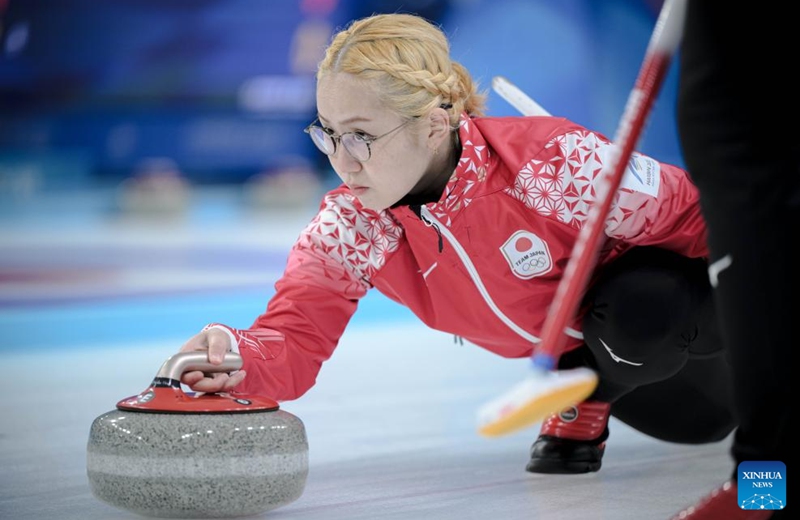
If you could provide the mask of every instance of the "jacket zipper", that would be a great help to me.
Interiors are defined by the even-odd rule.
[[[438,223],[434,223],[430,220],[425,217],[422,213],[422,206],[409,206],[412,210],[424,224],[428,227],[433,227],[437,234],[438,240],[438,252],[442,254],[443,248],[443,241],[442,234],[439,227]]]
[[[442,237],[444,237],[454,250],[470,276],[474,284],[490,309],[505,325],[522,338],[533,343],[540,343],[541,339],[519,326],[507,316],[503,312],[494,301],[466,251],[447,227],[441,224],[426,207],[422,206],[419,214],[424,223],[435,228],[439,236],[440,246],[440,253],[442,249]],[[567,327],[564,332],[570,337],[583,340],[583,335],[580,331]]]

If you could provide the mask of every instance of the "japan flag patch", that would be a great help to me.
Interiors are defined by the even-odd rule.
[[[530,279],[545,274],[552,269],[553,262],[547,244],[531,231],[519,230],[512,234],[500,248],[514,275],[522,279]]]

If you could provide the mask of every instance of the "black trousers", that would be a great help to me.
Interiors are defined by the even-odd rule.
[[[588,310],[582,323],[586,346],[564,354],[559,361],[559,367],[591,366],[599,374],[600,382],[591,399],[612,403],[611,412],[613,416],[645,434],[665,441],[696,444],[717,441],[726,437],[736,425],[732,411],[730,370],[720,339],[711,288],[708,280],[706,259],[690,259],[664,249],[641,247],[628,251],[605,271],[586,293],[584,304]]]
[[[775,1],[750,9],[717,0],[689,1],[680,59],[678,105],[678,127],[687,168],[701,192],[701,207],[708,223],[712,265],[719,267],[715,291],[724,339],[733,370],[735,407],[739,420],[732,447],[734,479],[739,461],[778,460],[788,464],[791,407],[789,388],[794,349],[798,343],[793,321],[798,319],[798,264],[792,251],[800,239],[800,147],[794,135],[799,115],[796,82],[780,76],[781,63],[796,62],[796,21],[784,13]]]

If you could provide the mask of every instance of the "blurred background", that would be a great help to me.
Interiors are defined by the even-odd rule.
[[[218,321],[245,328],[265,306],[294,238],[313,214],[322,193],[339,182],[302,130],[315,116],[315,66],[334,31],[352,19],[378,12],[413,12],[439,23],[451,39],[452,53],[488,92],[493,75],[505,75],[550,111],[612,137],[640,65],[661,4],[659,0],[191,0],[0,0],[0,350],[90,347],[175,339],[175,348],[207,322]],[[638,149],[664,162],[682,165],[674,118],[675,70],[673,66]],[[365,300],[355,319],[371,323],[412,319],[410,315],[376,293]],[[513,115],[514,109],[490,91],[488,115]]]

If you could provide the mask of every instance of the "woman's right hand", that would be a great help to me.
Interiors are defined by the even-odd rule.
[[[242,382],[246,375],[245,370],[239,370],[230,373],[220,372],[206,374],[200,371],[190,371],[183,374],[181,378],[181,382],[196,392],[213,393],[233,390],[235,386]],[[208,359],[211,364],[221,364],[225,354],[231,351],[230,336],[222,330],[215,328],[210,328],[199,333],[192,337],[181,347],[180,352],[201,351],[208,351]]]

